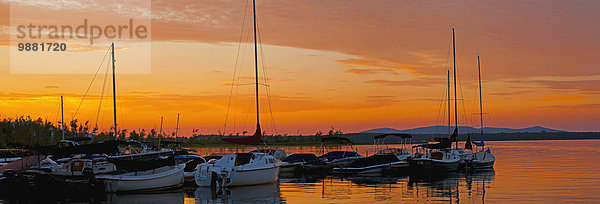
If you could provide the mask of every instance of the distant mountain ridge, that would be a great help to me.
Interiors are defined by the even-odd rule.
[[[448,134],[448,126],[429,126],[427,127],[423,127],[415,128],[411,129],[401,130],[390,128],[382,128],[372,129],[360,132],[361,133],[395,133],[418,134]],[[566,131],[547,128],[539,126],[530,127],[518,129],[509,128],[487,127],[484,128],[484,133],[528,133],[551,132],[566,132]],[[479,133],[481,129],[467,126],[459,126],[459,133]],[[454,126],[450,129],[453,130]]]

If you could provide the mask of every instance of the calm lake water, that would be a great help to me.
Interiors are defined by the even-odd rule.
[[[90,201],[95,202],[101,201],[115,203],[273,203],[277,202],[304,203],[410,203],[418,202],[437,203],[573,203],[600,203],[600,140],[574,140],[572,141],[492,141],[486,142],[491,148],[497,159],[494,170],[467,174],[453,173],[432,178],[405,176],[350,177],[344,178],[311,176],[305,177],[295,177],[283,174],[279,182],[274,184],[224,189],[214,193],[207,188],[183,187],[185,189],[153,194],[108,194]],[[284,147],[290,153],[318,152],[318,147]],[[237,149],[199,148],[198,153],[204,155],[214,152],[235,152]],[[375,153],[375,147],[371,145],[355,146],[360,154]],[[85,199],[61,198],[60,201],[86,201]],[[237,151],[247,151],[252,149],[246,148]],[[389,147],[396,147],[400,145],[389,145]],[[338,147],[329,150],[346,148]]]

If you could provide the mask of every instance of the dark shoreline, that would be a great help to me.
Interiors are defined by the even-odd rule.
[[[534,140],[577,140],[600,139],[600,132],[542,132],[540,133],[503,133],[485,134],[485,141],[511,141]],[[320,145],[320,138],[331,137],[329,136],[263,136],[262,140],[269,146],[316,146]],[[221,136],[211,135],[213,136],[200,136],[196,138],[196,142],[184,144],[187,147],[234,147],[237,145],[219,141]],[[347,133],[349,134],[335,135],[335,137],[344,137],[350,139],[354,145],[363,145],[374,144],[374,137],[382,134],[374,133]],[[413,144],[418,143],[426,143],[432,141],[437,137],[447,137],[447,135],[437,134],[415,134],[409,142]],[[461,141],[466,141],[468,135],[471,135],[471,141],[479,141],[481,137],[477,134],[460,134],[458,138]],[[395,137],[388,137],[385,141],[386,144],[398,144],[402,143],[402,139]],[[346,145],[341,143],[338,145]]]
[[[530,140],[571,140],[594,139],[600,139],[600,132],[541,132],[539,133],[503,133],[485,134],[484,136],[486,141],[507,141]],[[365,133],[352,133],[343,135],[357,143],[373,143],[373,137],[381,134]],[[414,134],[412,140],[413,143],[427,142],[432,140],[437,137],[449,137],[445,134]],[[472,141],[477,141],[481,138],[480,134],[460,134],[458,137],[458,141],[466,141],[468,136],[470,135]],[[385,142],[394,143],[400,143],[400,138],[388,137]]]

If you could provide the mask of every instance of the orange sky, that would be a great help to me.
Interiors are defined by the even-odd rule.
[[[599,3],[595,1],[561,2],[508,2],[486,1],[471,2],[333,1],[287,1],[257,0],[257,13],[263,48],[263,62],[267,69],[271,99],[272,117],[264,94],[261,98],[262,123],[266,132],[314,134],[317,130],[326,131],[333,126],[345,132],[355,132],[373,128],[388,127],[401,129],[444,124],[439,105],[445,91],[446,70],[452,66],[451,43],[451,27],[457,30],[457,62],[464,105],[459,103],[460,124],[478,126],[478,118],[472,114],[478,112],[476,55],[481,54],[485,112],[489,113],[485,122],[491,126],[519,128],[536,125],[574,131],[600,131],[600,67],[600,50]],[[123,128],[134,129],[159,127],[161,115],[165,117],[165,130],[174,130],[177,113],[181,114],[182,135],[190,135],[193,127],[204,133],[222,132],[227,115],[227,132],[248,130],[252,132],[254,124],[253,103],[253,86],[243,84],[251,83],[253,75],[253,48],[251,43],[251,15],[247,12],[239,59],[241,69],[230,107],[230,113],[226,115],[246,3],[242,1],[152,1],[151,74],[121,74],[117,75],[119,91],[119,125]],[[0,117],[27,115],[55,120],[57,115],[56,105],[61,94],[65,95],[65,118],[70,120],[93,77],[89,74],[15,74],[10,72],[10,11],[8,2],[0,1],[1,18],[0,25]],[[109,11],[65,2],[48,5],[15,1],[13,6],[25,6],[36,13],[63,12],[54,21],[65,19],[78,21],[82,14],[103,16]],[[72,61],[37,65],[56,68],[68,62],[95,71],[103,53],[93,49],[107,49],[110,43],[94,43],[95,48],[70,55],[79,57]],[[95,124],[104,74],[95,81],[77,116],[78,120],[89,120]],[[117,67],[124,69],[135,64],[126,63],[128,59],[136,58],[140,51],[123,47],[118,54]],[[112,122],[112,104],[106,102],[100,112],[98,125],[107,129]],[[33,13],[30,18],[38,21],[41,17]],[[125,3],[122,8],[138,8]]]

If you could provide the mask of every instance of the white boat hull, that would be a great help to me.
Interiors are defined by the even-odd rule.
[[[180,165],[168,167],[162,167],[157,169],[139,172],[133,172],[124,174],[112,175],[102,175],[95,177],[98,179],[103,180],[106,192],[136,191],[142,191],[164,189],[183,185],[184,178],[184,171],[185,164],[180,164]],[[160,170],[165,170],[155,173],[151,172]],[[165,168],[167,169],[160,169]]]
[[[275,167],[255,170],[241,171],[234,172],[236,173],[232,178],[232,182],[227,186],[240,186],[253,185],[271,183],[277,181],[279,173],[279,166]]]
[[[231,171],[229,178],[225,182],[223,187],[242,186],[263,184],[272,183],[278,180],[279,172],[279,166],[265,168],[249,170],[235,171]],[[203,187],[211,187],[211,172],[203,171],[197,171],[195,178],[196,184]]]
[[[195,181],[198,186],[207,187],[215,185],[219,187],[244,186],[271,183],[277,181],[281,164],[281,162],[275,159],[273,156],[262,153],[249,153],[252,155],[252,159],[243,164],[234,165],[235,161],[237,161],[236,154],[225,155],[219,160],[214,163],[204,163],[197,166],[194,173]],[[249,155],[244,153],[239,155],[244,155],[249,157]]]

